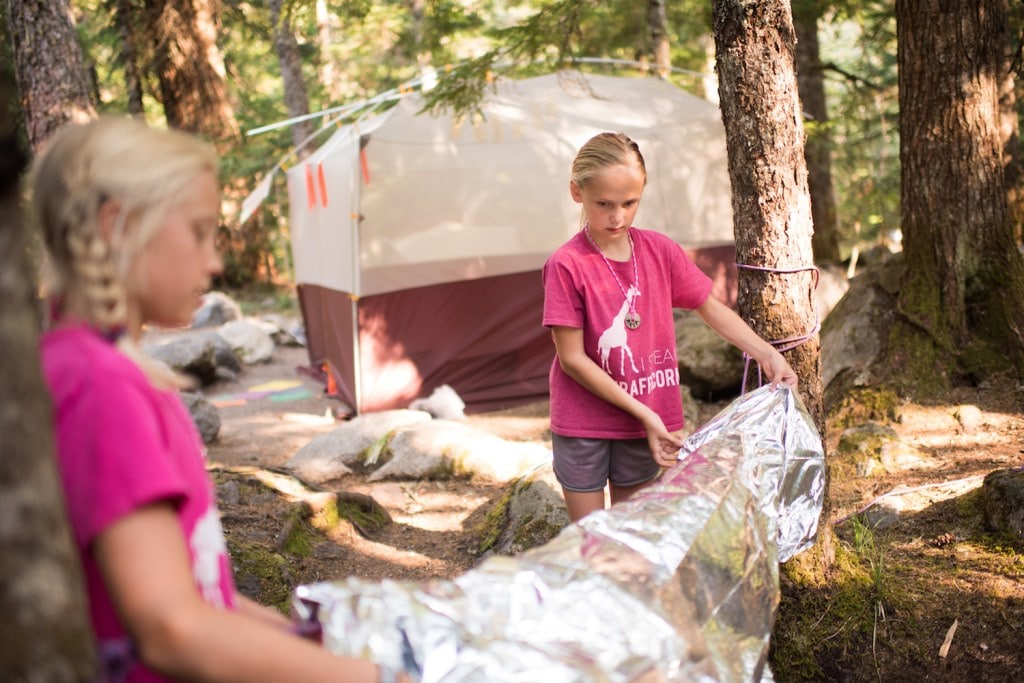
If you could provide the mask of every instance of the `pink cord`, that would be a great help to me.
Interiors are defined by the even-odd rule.
[[[821,324],[820,317],[816,311],[816,319],[812,329],[805,334],[775,341],[769,341],[780,353],[786,351],[794,349],[807,341],[820,331]],[[820,273],[819,269],[815,266],[805,266],[788,269],[769,268],[736,263],[736,267],[765,272],[788,274],[810,271],[813,273],[813,289],[817,289]],[[752,359],[747,353],[743,351],[744,365],[743,380],[741,388],[741,394],[745,394],[748,371]],[[758,387],[763,386],[763,374],[760,364],[758,364]]]

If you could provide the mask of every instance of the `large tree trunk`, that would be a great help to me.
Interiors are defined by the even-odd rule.
[[[738,302],[740,314],[761,337],[784,349],[785,340],[801,340],[785,355],[800,378],[800,394],[820,432],[824,433],[820,350],[814,289],[811,210],[803,148],[804,137],[795,72],[795,37],[788,0],[712,0],[712,12],[719,81],[719,98],[726,135],[729,172],[733,191],[734,227],[738,264],[767,270],[739,269]],[[834,561],[834,539],[830,529],[831,505],[826,481],[822,519],[815,551],[802,555],[800,561],[826,570]]]
[[[648,25],[652,47],[652,51],[657,73],[661,78],[667,79],[671,72],[671,58],[669,37],[667,21],[665,0],[648,0]]]
[[[783,0],[762,1],[716,0],[712,3],[719,81],[719,99],[726,133],[729,171],[733,190],[734,226],[739,264],[768,270],[740,269],[738,298],[740,310],[756,332],[766,340],[775,342],[808,335],[807,340],[786,354],[800,377],[802,396],[818,425],[822,426],[820,359],[813,288],[812,222],[803,147],[803,133],[794,67],[794,33],[788,3]]]
[[[900,340],[888,348],[888,365],[898,386],[922,396],[940,394],[950,383],[979,381],[989,374],[1011,370],[1024,377],[1024,262],[1015,244],[1008,213],[1000,125],[999,92],[1005,64],[1001,39],[1008,21],[1006,0],[917,0],[896,2],[900,113],[901,202],[905,271],[897,303],[898,315],[891,338]]]
[[[0,78],[0,350],[0,502],[0,615],[0,681],[61,683],[93,680],[95,657],[80,568],[72,543],[53,454],[52,411],[41,374],[38,356],[39,318],[27,241],[19,211],[19,175],[26,157],[17,142],[18,137],[7,118],[8,78]],[[37,137],[49,126],[36,127]]]
[[[282,0],[269,0],[270,17],[274,33],[274,43],[279,62],[284,88],[284,98],[289,118],[301,117],[309,113],[309,99],[302,71],[302,60],[298,44],[292,31],[290,19],[287,14],[282,15]],[[305,120],[292,126],[293,144],[297,146],[311,136],[317,127],[312,120]]]
[[[1024,239],[1024,160],[1021,156],[1019,130],[1019,117],[1017,112],[1016,83],[1016,71],[1019,65],[1015,65],[1015,59],[1019,57],[1016,41],[1008,22],[1002,41],[1004,52],[1000,84],[1000,102],[1001,126],[1004,155],[1004,180],[1006,188],[1008,211],[1014,241],[1019,245]]]
[[[216,43],[218,24],[216,0],[156,0],[149,4],[147,14],[148,33],[156,46],[154,69],[160,83],[161,99],[169,126],[196,133],[208,139],[223,152],[238,141],[240,131],[227,92],[223,60]]]
[[[832,180],[829,120],[821,64],[818,37],[818,25],[820,17],[820,3],[815,0],[796,0],[793,4],[794,23],[796,32],[797,83],[804,116],[810,119],[805,150],[814,231],[812,241],[812,248],[815,261],[820,264],[838,264],[841,258],[836,202]]]
[[[22,110],[29,143],[36,150],[55,130],[68,121],[83,121],[95,118],[95,110],[90,98],[82,54],[67,0],[7,0],[7,16]]]

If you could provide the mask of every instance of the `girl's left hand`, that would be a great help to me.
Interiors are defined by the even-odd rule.
[[[798,376],[785,359],[782,354],[776,351],[769,358],[767,363],[761,366],[772,386],[777,386],[780,384],[785,384],[796,391],[798,384]]]

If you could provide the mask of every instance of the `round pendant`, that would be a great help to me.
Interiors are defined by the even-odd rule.
[[[624,320],[625,326],[631,330],[637,329],[640,325],[641,321],[639,315],[635,312],[631,311],[626,315]]]

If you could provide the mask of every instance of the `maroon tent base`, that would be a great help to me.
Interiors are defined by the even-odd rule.
[[[440,385],[450,385],[465,403],[467,412],[481,412],[510,407],[548,398],[548,373],[555,354],[549,331],[541,325],[543,289],[539,270],[428,286],[358,298],[343,292],[316,285],[300,284],[297,291],[305,324],[310,364],[325,373],[328,391],[357,413],[407,407],[413,399],[429,396]],[[736,274],[732,245],[699,250],[687,250],[694,262],[715,280],[715,295],[730,304],[735,304]]]

